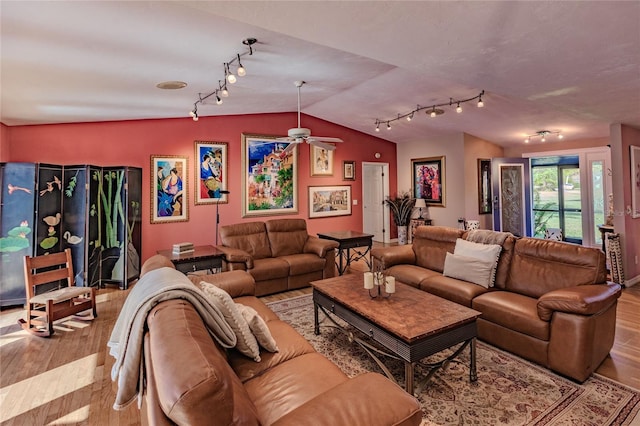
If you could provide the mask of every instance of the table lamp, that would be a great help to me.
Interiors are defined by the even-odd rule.
[[[420,215],[420,219],[423,219],[422,214],[422,209],[425,208],[426,208],[426,203],[424,199],[420,198],[417,198],[414,207],[419,209]]]

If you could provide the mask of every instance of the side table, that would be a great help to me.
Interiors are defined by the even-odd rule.
[[[177,270],[185,274],[202,270],[207,270],[213,272],[221,270],[224,253],[211,245],[206,245],[202,246],[196,246],[192,252],[180,254],[174,254],[172,250],[159,250],[157,253],[170,259],[175,266]]]
[[[353,231],[334,231],[334,232],[317,233],[319,238],[335,241],[339,243],[338,251],[338,255],[339,260],[336,264],[338,269],[339,275],[343,275],[346,270],[352,262],[363,259],[371,270],[371,260],[369,254],[373,243],[372,239],[374,235]],[[366,247],[365,251],[357,250],[358,247]],[[350,252],[353,248],[353,253]]]

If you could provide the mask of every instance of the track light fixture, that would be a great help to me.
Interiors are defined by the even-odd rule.
[[[228,62],[223,62],[224,76],[224,80],[218,80],[218,88],[208,93],[198,93],[198,98],[194,104],[194,109],[189,113],[194,121],[198,121],[197,108],[198,104],[204,104],[205,100],[211,97],[215,97],[216,104],[220,106],[223,102],[222,98],[229,97],[229,92],[226,83],[233,84],[237,81],[236,75],[232,73],[231,66],[237,62],[238,67],[236,71],[237,75],[242,77],[246,75],[246,70],[240,61],[242,56],[249,55],[253,55],[253,45],[258,42],[256,38],[247,38],[241,42],[247,47],[247,51],[242,53],[238,53]]]
[[[438,107],[451,106],[456,105],[455,111],[460,114],[462,110],[461,104],[472,101],[478,100],[477,105],[478,108],[482,108],[484,104],[481,97],[486,93],[483,89],[478,95],[467,99],[458,99],[450,98],[449,102],[442,103],[423,106],[418,105],[414,110],[404,114],[398,114],[396,118],[385,120],[376,119],[375,122],[377,132],[379,132],[379,125],[383,123],[387,123],[387,129],[390,129],[390,123],[405,118],[409,123],[413,118],[415,113],[420,111],[425,110],[425,113],[431,117],[436,117],[445,113],[445,110]]]
[[[545,130],[540,130],[542,131],[538,131],[533,134],[529,135],[526,136],[524,140],[525,143],[529,143],[532,139],[539,137],[541,142],[546,142],[547,138],[547,136],[552,135],[557,135],[557,139],[563,139],[563,136],[560,130],[553,131]]]

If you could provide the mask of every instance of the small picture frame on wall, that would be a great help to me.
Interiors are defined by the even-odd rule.
[[[220,191],[227,192],[227,143],[221,142],[195,141],[195,157],[197,166],[195,169],[195,197],[195,205],[205,204],[228,203],[228,195]]]
[[[311,165],[310,163],[311,176],[333,176],[333,151],[323,148],[312,145],[310,145],[310,157]]]
[[[491,174],[491,159],[478,159],[478,192],[479,214],[491,214],[492,212]]]
[[[632,145],[630,145],[630,166],[632,203],[632,218],[640,218],[640,147]]]
[[[188,221],[188,215],[187,166],[187,157],[179,156],[167,156],[151,155],[151,223],[168,223],[173,222]]]
[[[356,179],[356,162],[354,161],[343,161],[343,180],[348,181],[355,181]]]
[[[348,215],[351,215],[351,185],[341,185],[339,186],[309,186],[309,192],[308,196],[309,204],[309,218],[317,218]]]

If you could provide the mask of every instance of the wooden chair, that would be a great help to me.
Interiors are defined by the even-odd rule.
[[[25,256],[24,261],[25,280],[27,300],[27,317],[26,321],[22,319],[18,321],[24,329],[35,335],[42,337],[49,337],[54,333],[53,322],[59,319],[74,315],[92,308],[93,317],[85,316],[77,316],[82,320],[91,320],[97,317],[95,297],[95,288],[74,286],[74,276],[70,248],[63,252],[33,257]],[[40,285],[60,282],[57,289],[39,294],[36,290]]]

